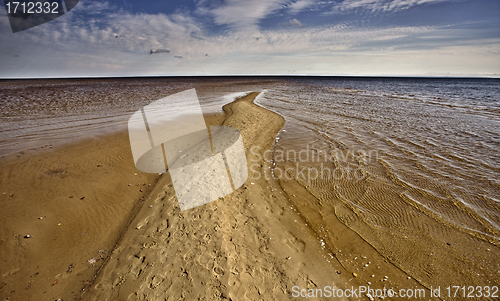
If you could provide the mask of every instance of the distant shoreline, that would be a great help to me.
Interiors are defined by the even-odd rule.
[[[490,76],[419,76],[409,75],[405,76],[399,75],[389,75],[385,76],[373,75],[321,75],[289,75],[283,74],[279,75],[265,74],[261,75],[243,74],[237,74],[233,75],[229,74],[224,74],[222,75],[148,75],[112,76],[99,76],[77,77],[57,77],[35,78],[26,77],[24,78],[14,78],[0,77],[0,81],[33,80],[88,80],[95,79],[99,80],[106,79],[155,79],[160,78],[173,79],[178,78],[182,79],[199,78],[207,79],[208,78],[220,79],[241,78],[268,79],[298,78],[335,79],[335,78],[342,79],[385,79],[422,79],[433,80],[431,79],[444,80],[448,79],[453,80],[500,80],[500,75]]]

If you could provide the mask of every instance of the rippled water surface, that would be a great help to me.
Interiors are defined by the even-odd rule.
[[[169,95],[195,87],[204,113],[222,112],[222,105],[232,101],[238,92],[246,91],[251,88],[261,88],[251,80],[246,80],[189,78],[139,78],[137,79],[89,79],[67,80],[16,80],[0,82],[0,156],[32,147],[38,147],[50,144],[58,144],[91,135],[103,134],[118,130],[126,130],[126,124],[131,115],[145,105]]]
[[[486,284],[495,279],[500,279],[500,258],[498,250],[500,233],[500,80],[436,79],[337,79],[306,79],[290,80],[286,84],[269,89],[259,101],[264,106],[283,115],[287,121],[284,131],[280,134],[275,153],[276,175],[296,179],[322,201],[320,211],[332,207],[342,222],[357,232],[387,258],[428,286],[444,285],[453,283]],[[327,224],[328,220],[317,223],[317,228]]]

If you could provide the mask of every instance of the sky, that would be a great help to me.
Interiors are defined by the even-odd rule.
[[[119,76],[249,75],[322,75],[345,76],[421,76],[500,77],[500,1],[496,0],[218,0],[123,0],[103,1],[81,0],[77,6],[62,16],[42,25],[16,33],[12,32],[5,6],[0,7],[0,78],[100,77]]]

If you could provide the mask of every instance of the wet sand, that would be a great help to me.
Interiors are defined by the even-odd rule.
[[[99,139],[83,141],[74,145],[63,146],[53,150],[48,146],[43,149],[27,150],[13,158],[5,157],[1,162],[1,221],[0,243],[2,262],[0,269],[0,295],[4,298],[11,296],[11,300],[57,300],[65,289],[77,293],[85,282],[91,279],[116,242],[122,230],[142,204],[142,200],[152,188],[159,176],[138,172],[133,165],[126,132]],[[95,257],[96,263],[88,263]]]
[[[180,212],[168,173],[162,176],[139,173],[133,164],[127,134],[123,133],[52,150],[31,150],[12,158],[3,158],[1,162],[1,205],[9,215],[1,214],[1,238],[0,297],[12,300],[130,300],[141,299],[156,300],[185,299],[280,300],[291,299],[293,285],[302,289],[321,288],[327,285],[342,288],[369,284],[372,288],[423,288],[418,283],[386,260],[356,234],[338,221],[334,212],[321,211],[322,219],[329,219],[329,228],[315,228],[292,203],[306,202],[321,207],[321,203],[300,184],[257,177],[272,169],[270,161],[257,158],[274,145],[275,137],[285,123],[282,117],[252,103],[257,93],[253,93],[224,107],[225,115],[212,116],[206,121],[210,125],[221,124],[236,127],[241,131],[249,162],[258,163],[258,168],[249,169],[250,177],[241,188],[229,195],[203,206]],[[305,214],[308,218],[320,214],[319,210]],[[257,153],[249,151],[252,146],[259,146]],[[320,237],[329,237],[321,242]]]

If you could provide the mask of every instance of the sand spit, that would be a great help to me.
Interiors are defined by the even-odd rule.
[[[232,194],[203,206],[180,212],[168,173],[162,177],[133,221],[95,280],[85,288],[80,300],[292,300],[293,286],[303,289],[314,289],[329,286],[344,288],[378,282],[381,286],[388,283],[385,274],[400,284],[420,286],[386,261],[356,235],[339,223],[339,233],[334,235],[337,240],[342,240],[344,249],[334,254],[319,241],[317,232],[304,221],[290,202],[287,193],[281,189],[277,180],[257,176],[272,167],[262,159],[258,169],[250,169],[250,177],[244,185]],[[226,115],[223,125],[236,127],[242,132],[248,161],[253,162],[274,144],[274,138],[284,124],[282,117],[254,104],[253,100],[259,93],[252,93],[224,107]],[[360,264],[357,255],[361,261],[370,258],[373,269],[378,269],[376,279],[355,264]],[[303,186],[295,185],[295,194],[314,199],[307,191],[299,191]],[[251,146],[259,146],[258,153],[250,151]],[[356,253],[365,252],[365,259]],[[343,253],[349,258],[343,259]],[[362,298],[370,299],[364,294]]]
[[[142,299],[157,300],[200,299],[213,300],[230,299],[234,300],[289,299],[292,283],[309,288],[329,276],[334,282],[335,269],[325,266],[325,261],[317,251],[307,243],[311,234],[295,222],[296,216],[290,209],[279,192],[271,192],[272,184],[262,179],[248,179],[244,186],[226,197],[194,209],[180,212],[170,178],[167,173],[150,194],[141,210],[129,227],[119,245],[113,252],[104,268],[82,296],[82,300],[131,300]],[[236,127],[241,131],[247,153],[252,145],[260,145],[262,152],[272,146],[275,136],[284,124],[283,118],[251,103],[258,93],[253,93],[223,108],[228,115],[222,124]]]
[[[272,162],[262,159],[266,150],[272,149],[276,135],[285,123],[282,117],[252,103],[258,93],[252,93],[223,107],[226,115],[211,116],[206,123],[210,125],[221,124],[238,128],[242,134],[249,164],[249,178],[241,188],[223,198],[190,210],[180,212],[169,173],[159,177],[138,172],[133,165],[126,133],[41,153],[25,153],[16,158],[2,161],[1,186],[6,192],[1,199],[5,212],[0,214],[3,230],[1,238],[0,299],[23,300],[197,300],[290,300],[295,289],[316,289],[328,286],[339,289],[363,286],[400,289],[423,287],[391,264],[360,238],[336,219],[335,212],[323,212],[321,218],[331,220],[330,228],[317,228],[300,214],[300,202],[321,203],[301,185],[292,181],[279,181],[262,175],[272,171]],[[352,299],[371,299],[367,294]],[[306,212],[309,217],[320,213]],[[426,300],[431,299],[427,290]]]

